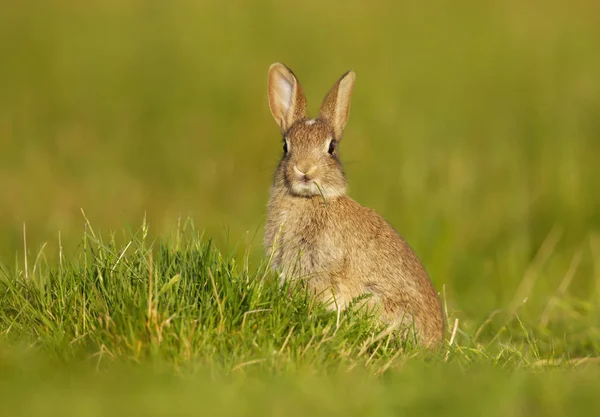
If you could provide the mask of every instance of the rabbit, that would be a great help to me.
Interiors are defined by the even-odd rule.
[[[282,279],[304,279],[310,288],[332,309],[344,309],[355,298],[365,294],[369,295],[364,302],[389,326],[402,326],[416,336],[420,345],[439,346],[443,340],[445,326],[440,300],[424,268],[413,251],[392,226],[373,210],[360,205],[347,195],[347,184],[338,153],[343,132],[349,116],[351,94],[355,81],[355,72],[348,71],[336,82],[322,102],[318,119],[308,119],[306,101],[302,88],[293,72],[280,62],[270,66],[268,73],[268,100],[271,112],[283,135],[283,155],[277,167],[270,193],[265,231],[265,246],[273,268],[279,272]]]

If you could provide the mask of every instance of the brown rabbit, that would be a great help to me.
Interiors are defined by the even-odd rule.
[[[347,72],[335,84],[324,99],[317,119],[308,119],[306,113],[306,100],[301,87],[293,72],[281,63],[270,65],[268,76],[268,97],[270,109],[283,134],[283,156],[277,168],[270,196],[265,234],[265,244],[273,265],[283,279],[303,278],[332,308],[343,308],[356,297],[369,293],[368,305],[377,310],[387,324],[414,328],[422,345],[437,345],[443,340],[444,324],[440,301],[424,268],[410,247],[388,223],[373,210],[362,206],[346,195],[347,184],[338,155],[338,148],[349,114],[351,94],[355,79],[354,72]]]

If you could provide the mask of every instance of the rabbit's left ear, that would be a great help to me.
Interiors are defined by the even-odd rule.
[[[306,100],[302,89],[298,81],[292,71],[284,65],[280,63],[275,63],[270,66],[268,74],[268,97],[270,109],[273,116],[284,134],[297,121],[306,118]]]
[[[352,71],[348,71],[333,86],[321,104],[320,113],[320,117],[328,122],[334,130],[335,137],[337,140],[341,139],[343,132],[349,116],[351,95],[355,80],[355,73]]]

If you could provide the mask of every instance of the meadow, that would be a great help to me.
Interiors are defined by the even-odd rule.
[[[313,1],[291,4],[273,1],[241,2],[40,1],[0,2],[0,396],[4,415],[375,415],[587,415],[599,406],[600,296],[600,4],[589,0],[533,2],[502,1],[344,2],[343,6]],[[395,339],[367,315],[353,309],[340,315],[326,312],[302,287],[278,288],[262,250],[262,231],[270,182],[281,151],[280,133],[267,108],[266,85],[267,66],[279,60],[293,69],[304,87],[313,114],[332,83],[349,68],[357,73],[350,118],[340,150],[353,198],[379,211],[405,237],[422,260],[443,300],[448,323],[446,346],[439,352],[427,352]]]

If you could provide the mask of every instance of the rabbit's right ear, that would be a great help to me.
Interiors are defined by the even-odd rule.
[[[275,63],[270,66],[268,74],[268,97],[270,109],[273,116],[280,127],[283,134],[297,121],[306,118],[306,100],[302,89],[298,81],[290,69],[280,63]]]

